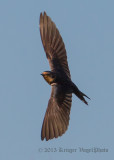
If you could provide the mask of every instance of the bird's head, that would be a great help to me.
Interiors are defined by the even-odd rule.
[[[56,82],[56,77],[55,73],[54,73],[50,71],[45,71],[41,74],[46,81],[47,83],[51,85],[51,84]]]

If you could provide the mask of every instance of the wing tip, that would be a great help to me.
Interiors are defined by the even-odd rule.
[[[44,12],[40,12],[40,17],[41,15],[44,16],[46,15],[47,17],[46,11],[42,11]]]
[[[53,125],[53,134],[49,132],[51,132],[50,128],[49,130],[50,125],[49,127],[49,122],[45,124],[47,125],[48,123],[48,126],[45,126],[43,123],[41,134],[41,140],[43,141],[44,140],[48,141],[49,140],[55,139],[61,137],[64,133],[65,135],[66,130],[67,132],[68,126],[69,125],[65,126],[66,125],[62,123],[60,127],[60,124],[57,124],[62,122],[58,121],[59,120],[58,118],[56,122],[55,120],[55,118],[53,122],[55,121],[55,122],[57,126],[54,125],[54,122]],[[48,129],[48,134],[46,128],[48,127],[49,131]]]
[[[45,15],[46,17],[47,15],[45,11],[44,12],[40,12],[40,21],[39,24]]]

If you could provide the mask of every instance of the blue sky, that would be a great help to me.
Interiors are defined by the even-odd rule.
[[[113,72],[114,66],[114,0],[75,0],[68,1],[64,0],[19,0],[21,1],[13,0],[1,0],[0,3],[0,82],[0,159],[3,160],[38,160],[65,159],[92,160],[105,160],[114,158],[113,150],[114,146],[113,140],[114,130],[114,76]],[[44,81],[40,74],[41,73],[46,70],[50,70],[49,65],[44,52],[40,37],[39,28],[39,14],[44,11],[50,16],[57,26],[64,40],[67,52],[69,66],[73,80],[79,88],[82,91],[90,97],[89,106],[87,106],[83,103],[74,95],[70,117],[70,124],[68,130],[62,137],[48,141],[41,141],[40,136],[42,123],[47,106],[48,100],[50,96],[51,87]],[[102,152],[95,153],[91,151],[90,153],[80,152],[80,148],[87,149],[95,148],[108,149],[108,152]],[[70,153],[67,151],[63,152],[59,152],[59,148],[66,149],[77,149],[77,152]],[[51,149],[51,152],[44,152]],[[55,148],[57,152],[52,152]]]

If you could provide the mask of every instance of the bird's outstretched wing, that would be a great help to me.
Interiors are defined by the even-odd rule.
[[[64,86],[58,85],[54,86],[52,86],[51,96],[49,100],[47,109],[45,115],[42,127],[41,134],[41,138],[42,140],[46,139],[48,141],[50,139],[56,138],[61,135],[64,134],[68,127],[69,123],[69,117],[71,108],[72,98],[72,94],[65,93],[65,88],[62,87]]]
[[[43,45],[44,49],[46,53],[46,55],[49,61],[49,66],[50,64],[51,71],[59,71],[66,73],[66,74],[70,79],[70,73],[68,65],[66,52],[64,43],[60,34],[54,23],[50,18],[50,17],[47,16],[45,12],[44,13],[43,15],[41,12],[40,17],[40,25],[39,23],[40,28],[40,32]]]

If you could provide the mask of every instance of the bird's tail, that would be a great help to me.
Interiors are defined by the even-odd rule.
[[[88,105],[88,103],[85,99],[84,97],[88,98],[89,100],[90,98],[88,96],[83,93],[75,86],[74,90],[74,94],[87,105]]]

